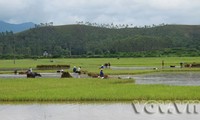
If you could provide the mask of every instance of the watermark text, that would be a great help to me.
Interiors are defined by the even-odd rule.
[[[136,114],[144,113],[149,114],[153,114],[157,113],[164,114],[199,114],[200,112],[200,101],[177,101],[173,102],[167,101],[155,101],[151,100],[151,101],[142,102],[136,101],[135,100],[132,104],[133,109]]]

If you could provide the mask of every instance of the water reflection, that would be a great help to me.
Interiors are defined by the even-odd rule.
[[[200,74],[197,72],[186,72],[176,73],[170,72],[172,73],[156,73],[152,74],[138,75],[133,77],[136,79],[136,84],[160,84],[177,85],[194,86],[199,86],[200,84]]]
[[[200,115],[196,114],[162,114],[158,113],[152,114],[140,113],[142,114],[136,114],[133,109],[131,105],[132,104],[120,104],[116,103],[118,104],[44,104],[22,105],[0,105],[0,116],[2,120],[134,120],[134,119],[138,120],[142,120],[146,119],[151,120],[157,120],[155,119],[162,120],[175,120],[180,119],[184,120],[193,119],[198,119]]]
[[[171,72],[167,73],[153,73],[137,75],[116,75],[110,76],[114,78],[127,79],[135,79],[135,83],[138,84],[162,84],[173,85],[190,86],[200,86],[200,73],[198,72]]]

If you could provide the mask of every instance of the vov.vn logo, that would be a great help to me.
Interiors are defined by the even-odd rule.
[[[145,101],[147,102],[141,101],[135,101],[132,103],[132,107],[135,113],[138,114],[143,113],[150,114],[154,114],[158,113],[163,114],[199,114],[200,110],[200,101],[177,101],[173,102],[169,101],[156,101],[152,100],[150,101]]]

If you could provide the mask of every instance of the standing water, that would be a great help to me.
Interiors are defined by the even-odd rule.
[[[112,77],[123,79],[135,79],[135,84],[162,84],[173,85],[190,86],[200,86],[200,73],[198,72],[170,72],[166,73],[153,73],[137,75],[113,75]]]
[[[198,72],[171,72],[167,73],[156,73],[152,74],[138,75],[133,77],[136,79],[136,84],[162,84],[173,85],[190,86],[200,86],[200,73]]]
[[[156,111],[152,113],[152,108],[148,108],[143,104],[136,108],[142,113],[136,113],[133,108],[133,105],[128,103],[124,104],[116,103],[112,103],[114,104],[33,104],[29,105],[25,104],[26,105],[0,105],[0,116],[1,120],[146,120],[144,119],[153,120],[186,120],[190,119],[192,120],[196,119],[196,120],[200,118],[199,113],[190,113],[184,112],[180,114],[172,111],[171,113],[161,113]],[[144,108],[150,111],[151,113],[144,112],[143,109]],[[181,104],[180,108],[184,110],[186,106],[182,105]],[[200,104],[198,104],[198,111],[196,112],[199,112]],[[167,107],[163,109],[165,109],[169,106],[164,106]]]

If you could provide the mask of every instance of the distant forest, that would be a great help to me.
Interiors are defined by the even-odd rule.
[[[165,24],[140,27],[128,25],[99,24],[93,23],[87,23],[77,22],[78,24],[74,25],[52,26],[53,25],[42,26],[38,26],[25,31],[19,33],[7,32],[0,33],[0,58],[13,58],[13,56],[17,58],[42,58],[51,57],[55,58],[66,57],[149,57],[172,56],[200,56],[200,25],[165,25]]]

